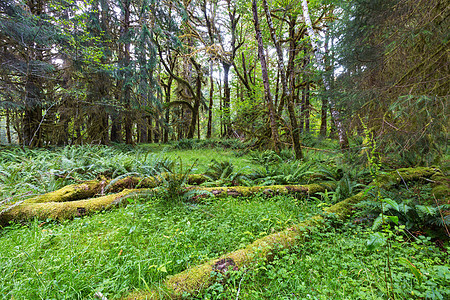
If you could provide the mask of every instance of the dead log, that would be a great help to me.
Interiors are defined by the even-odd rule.
[[[126,189],[121,192],[100,197],[81,200],[72,200],[83,195],[91,195],[100,188],[104,188],[105,182],[97,185],[94,181],[92,185],[89,184],[71,185],[56,191],[29,199],[18,205],[0,214],[0,226],[6,225],[12,221],[24,221],[35,218],[42,220],[50,219],[57,220],[62,220],[85,215],[90,214],[95,211],[106,209],[114,206],[114,201],[132,193],[134,195],[144,194],[149,195],[158,191],[154,189]],[[212,195],[218,198],[229,196],[246,196],[260,194],[271,196],[279,194],[298,194],[306,196],[327,190],[333,190],[336,186],[328,182],[327,184],[291,185],[260,186],[250,187],[217,187],[204,188],[194,187],[200,194],[193,199],[195,200]],[[133,177],[128,177],[127,180],[132,181]],[[204,179],[201,177],[196,177],[199,181]],[[153,183],[149,181],[146,183],[151,186]],[[121,182],[119,186],[123,186]],[[187,190],[194,189],[192,187]],[[62,199],[67,201],[60,201]]]
[[[119,192],[125,189],[146,188],[153,188],[161,184],[162,178],[160,177],[145,177],[145,178],[133,176],[128,176],[123,178],[110,180],[102,179],[104,180],[93,180],[78,184],[74,184],[66,186],[58,190],[41,195],[36,196],[25,200],[24,203],[35,203],[58,202],[66,202],[91,198],[97,195],[102,195],[106,192]],[[187,183],[193,185],[197,185],[207,181],[207,177],[200,174],[193,174],[188,176]]]
[[[122,300],[157,299],[181,299],[183,294],[196,294],[210,285],[214,282],[214,278],[211,273],[218,262],[225,259],[233,261],[234,266],[238,268],[249,268],[256,260],[264,258],[270,259],[273,254],[280,249],[290,248],[296,243],[303,238],[304,233],[309,231],[313,227],[318,227],[324,224],[324,216],[317,215],[294,226],[277,233],[272,234],[257,240],[243,249],[240,249],[186,270],[182,272],[167,278],[163,284],[161,290],[145,291],[135,291],[123,297]],[[429,178],[440,171],[434,168],[413,168],[411,169],[401,169],[378,177],[370,184],[386,189],[400,183],[425,178]],[[325,212],[336,215],[343,220],[347,217],[353,205],[365,199],[366,193],[363,191],[326,209]]]
[[[25,203],[16,206],[11,209],[6,211],[0,215],[0,226],[4,226],[13,221],[24,221],[36,218],[40,220],[45,220],[50,219],[59,221],[87,215],[103,210],[107,210],[122,204],[126,205],[123,200],[144,191],[142,190],[132,190],[126,189],[121,192],[96,198],[92,198],[83,200],[60,202]]]

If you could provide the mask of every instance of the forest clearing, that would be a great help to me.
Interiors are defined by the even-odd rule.
[[[450,6],[447,0],[7,0],[0,0],[0,298],[8,300],[61,299],[407,299],[450,299],[450,154],[448,145],[450,73]]]

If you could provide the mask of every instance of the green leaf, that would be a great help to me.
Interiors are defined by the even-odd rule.
[[[402,214],[407,214],[408,212],[408,211],[412,208],[404,203],[400,203],[399,206],[399,212],[404,213]]]
[[[367,187],[364,191],[363,195],[364,197],[367,196],[367,195],[371,190],[375,188],[375,186],[371,186]]]
[[[423,217],[427,215],[432,216],[434,216],[437,212],[437,208],[430,206],[416,205],[416,209],[418,210],[419,215],[421,215]]]
[[[389,205],[394,209],[397,211],[399,211],[399,207],[398,203],[393,200],[389,198],[385,198],[381,201]]]
[[[376,233],[370,235],[368,240],[367,241],[367,248],[370,250],[374,250],[382,246],[386,243],[387,238],[380,232],[376,232]]]
[[[387,217],[393,222],[397,225],[398,225],[398,217],[396,216],[385,216]]]
[[[422,284],[423,280],[423,275],[418,268],[413,265],[408,259],[404,258],[399,258],[399,263],[403,264],[405,266],[409,267],[410,270],[416,278],[418,280],[419,284]]]
[[[380,214],[374,221],[373,226],[372,224],[372,229],[375,230],[376,230],[382,225],[383,221],[383,216]]]

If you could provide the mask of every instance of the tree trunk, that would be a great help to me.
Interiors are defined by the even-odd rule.
[[[125,141],[126,144],[133,144],[132,130],[133,124],[132,120],[131,101],[131,80],[130,61],[131,61],[130,48],[131,46],[129,41],[123,42],[122,65],[124,69],[122,87],[123,96],[122,100],[124,104],[124,119]],[[122,10],[122,18],[121,38],[126,41],[130,28],[130,10],[131,0],[124,0]]]
[[[6,127],[7,143],[10,144],[11,144],[12,140],[11,140],[10,123],[10,113],[9,109],[6,109]]]
[[[149,142],[148,137],[148,127],[147,129],[148,120],[147,122],[148,117],[144,115],[142,115],[141,119],[138,125],[139,135],[139,142],[142,143],[147,143]]]
[[[224,90],[223,109],[224,125],[224,129],[222,137],[230,137],[231,135],[231,126],[230,105],[231,99],[229,83],[229,71],[231,66],[228,62],[222,61],[222,64],[224,72],[223,80],[224,86]]]
[[[331,90],[330,83],[328,79],[324,73],[325,69],[323,61],[323,55],[320,50],[318,46],[316,41],[317,37],[314,31],[310,17],[308,7],[307,0],[302,0],[303,15],[304,17],[308,33],[312,46],[316,50],[315,55],[316,63],[319,68],[322,72],[322,78],[324,83],[325,91],[328,92]],[[328,102],[331,112],[332,117],[336,127],[339,139],[341,149],[348,149],[348,140],[346,132],[339,111],[336,109],[335,104],[331,96],[328,96]]]
[[[267,0],[262,0],[271,37],[276,49],[278,60],[278,74],[280,74],[282,89],[283,91],[278,112],[280,115],[285,102],[287,102],[290,125],[290,130],[293,147],[296,159],[302,159],[303,157],[299,136],[297,129],[297,119],[294,107],[294,96],[293,91],[295,86],[294,61],[296,53],[295,30],[295,20],[291,20],[289,29],[290,43],[289,53],[288,72],[290,79],[290,85],[288,86],[281,46],[276,36],[271,16],[271,13],[267,4]],[[278,84],[278,77],[277,82]]]
[[[295,18],[290,19],[289,37],[290,35],[289,60],[288,64],[289,84],[289,92],[287,100],[288,102],[288,110],[291,127],[291,135],[293,143],[293,147],[296,159],[303,159],[303,155],[301,147],[300,137],[298,129],[297,117],[295,111],[295,57],[297,53],[296,45],[295,32]]]
[[[210,82],[209,105],[208,116],[207,133],[206,138],[209,139],[211,138],[212,134],[212,119],[213,113],[212,115],[213,105],[214,86],[213,69],[213,61],[214,60],[210,59]]]
[[[310,113],[311,109],[310,100],[310,84],[311,83],[307,82],[304,90],[305,96],[304,106],[305,110],[304,120],[305,122],[305,133],[309,133],[310,129]]]
[[[111,142],[120,143],[122,142],[122,132],[121,134],[122,128],[122,118],[121,113],[117,112],[110,115],[111,119],[111,125],[110,140]]]
[[[261,65],[265,96],[266,101],[268,106],[268,111],[269,115],[272,138],[273,145],[276,152],[279,152],[279,138],[277,125],[275,115],[269,81],[267,66],[264,53],[264,48],[260,29],[259,25],[259,21],[258,17],[257,10],[256,0],[252,0],[252,4],[253,20],[255,28],[255,32],[258,45],[258,53]]]
[[[187,138],[190,139],[194,138],[195,131],[198,119],[200,105],[202,93],[201,94],[202,74],[201,67],[199,64],[192,60],[192,62],[196,70],[197,75],[196,78],[196,90],[194,95],[193,96],[194,100],[194,104],[192,108],[193,108],[191,112],[191,122],[190,124]]]

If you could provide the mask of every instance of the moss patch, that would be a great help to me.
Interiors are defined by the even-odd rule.
[[[29,203],[25,202],[3,213],[0,217],[0,225],[5,225],[12,221],[22,221],[37,218],[43,220],[49,219],[58,220],[70,219],[74,217],[79,217],[91,214],[98,211],[111,208],[121,204],[123,200],[140,192],[140,190],[125,190],[119,193],[100,197],[74,201],[64,202],[55,202]]]

